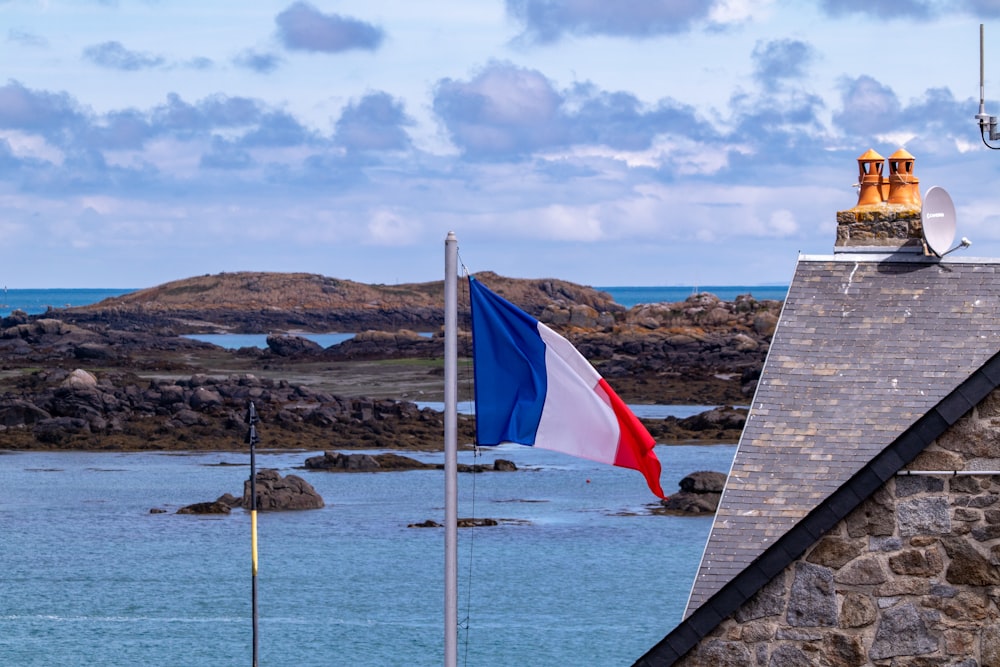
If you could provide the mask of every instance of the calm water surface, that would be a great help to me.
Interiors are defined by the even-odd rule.
[[[249,515],[239,510],[224,518],[175,515],[177,507],[240,491],[248,472],[246,453],[10,453],[0,459],[0,665],[164,665],[193,667],[249,664],[251,653]],[[459,618],[468,626],[459,635],[460,665],[629,665],[679,622],[711,520],[646,515],[652,497],[638,473],[530,448],[508,446],[483,452],[481,463],[499,456],[514,460],[523,471],[459,476],[460,515],[514,519],[517,523],[460,532]],[[443,517],[443,477],[436,471],[346,475],[297,470],[309,453],[260,454],[258,465],[304,476],[328,502],[323,510],[260,515],[260,656],[262,665],[440,665],[442,661],[443,533],[440,529],[409,529],[406,524]],[[658,447],[668,492],[686,474],[703,468],[728,472],[734,445]],[[442,462],[442,454],[427,454],[423,460]],[[461,453],[462,462],[475,462],[471,452]],[[155,506],[169,513],[149,514]]]
[[[0,460],[0,665],[34,666],[71,665],[216,667],[251,663],[249,516],[240,510],[222,518],[174,515],[179,506],[241,492],[249,456],[238,453],[9,453]],[[523,472],[460,476],[460,515],[514,519],[514,523],[459,533],[460,665],[629,665],[679,622],[710,525],[710,519],[648,516],[647,505],[654,501],[639,474],[539,450],[513,446],[485,451],[479,462],[500,456],[514,460]],[[260,454],[260,466],[303,475],[328,502],[324,510],[262,515],[259,520],[261,665],[429,666],[442,664],[443,531],[406,528],[408,523],[444,518],[442,473],[429,471],[344,475],[298,471],[308,453]],[[735,445],[658,447],[668,493],[684,475],[697,470],[729,471]],[[17,307],[37,315],[51,306],[84,305],[132,290],[3,290],[0,317]],[[684,300],[694,288],[606,288],[621,304]],[[751,292],[756,298],[784,298],[786,287],[698,288],[725,298]],[[423,459],[440,463],[442,454],[428,454]],[[472,453],[461,453],[462,462],[474,462]]]
[[[637,417],[651,419],[662,419],[673,416],[681,419],[689,417],[708,411],[717,406],[694,405],[648,404],[628,404],[628,406]],[[475,414],[475,402],[471,401],[459,401],[457,405],[457,413],[462,414]],[[440,412],[444,412],[444,402],[419,401],[414,404],[419,408],[429,408]],[[735,406],[747,408],[747,406]]]

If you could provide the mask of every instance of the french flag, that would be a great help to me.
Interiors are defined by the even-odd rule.
[[[488,446],[508,442],[548,449],[599,462],[637,470],[643,474],[651,491],[660,498],[664,497],[659,481],[661,466],[654,452],[655,441],[638,419],[594,368],[568,341],[528,314],[488,289],[469,276],[472,327],[477,439],[480,445]]]

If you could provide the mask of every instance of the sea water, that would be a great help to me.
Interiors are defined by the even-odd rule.
[[[54,289],[9,289],[3,286],[0,290],[0,317],[8,316],[13,310],[21,310],[30,315],[42,314],[54,308],[90,305],[112,297],[120,296],[134,290],[122,289],[62,288]]]
[[[736,286],[605,286],[595,288],[609,293],[617,303],[629,307],[642,303],[674,302],[681,301],[696,293],[709,292],[724,300],[731,301],[738,295],[749,294],[758,299],[770,299],[783,300],[787,293],[788,285],[771,285],[755,286],[738,285]],[[0,317],[7,316],[17,308],[29,314],[42,314],[53,308],[89,305],[105,299],[122,295],[136,290],[123,288],[93,289],[78,288],[66,289],[11,289],[3,288],[0,292]]]
[[[618,304],[629,307],[645,303],[671,303],[683,301],[693,295],[704,293],[710,293],[725,301],[733,301],[737,296],[749,295],[758,300],[784,300],[787,295],[788,285],[731,285],[725,286],[711,285],[709,286],[607,286],[594,288],[610,294]]]
[[[213,667],[250,664],[251,642],[249,515],[241,510],[219,517],[175,515],[180,506],[240,492],[248,473],[247,453],[187,453],[26,452],[0,456],[0,665],[35,666],[72,665]],[[459,476],[460,515],[506,519],[500,526],[459,531],[459,665],[630,665],[680,621],[712,518],[656,516],[648,511],[655,500],[638,473],[541,450],[513,446],[459,454],[461,462],[490,462],[498,456],[514,460],[522,471]],[[301,471],[307,452],[258,454],[258,465],[304,476],[327,501],[324,509],[259,516],[260,665],[441,665],[443,653],[443,530],[408,528],[408,524],[443,519],[443,476],[436,470],[353,475]],[[672,493],[683,476],[698,469],[728,472],[736,445],[657,447],[666,493]],[[12,290],[3,291],[0,317],[17,308],[38,315],[50,308],[91,303],[132,290]],[[758,298],[783,298],[787,287],[730,287],[606,288],[621,305],[682,300],[696,291],[709,291],[726,300],[747,292]],[[433,463],[444,460],[439,453],[413,455]],[[688,416],[699,406],[679,407],[675,416]]]
[[[213,667],[249,664],[252,652],[250,516],[240,509],[227,516],[176,515],[179,506],[240,492],[249,473],[247,453],[28,453],[0,454],[0,664],[22,666],[80,665]],[[520,471],[459,475],[459,516],[503,519],[500,526],[459,530],[459,665],[629,665],[679,623],[712,518],[657,516],[648,511],[655,500],[638,473],[532,448],[508,446],[459,454],[461,463],[492,462],[497,456],[515,461]],[[261,665],[440,666],[443,654],[443,529],[406,527],[412,523],[443,520],[444,482],[441,471],[342,474],[301,470],[308,452],[258,454],[258,466],[305,477],[327,501],[324,509],[259,515],[259,640]],[[674,491],[680,478],[696,469],[728,472],[735,446],[657,446],[666,492]],[[442,453],[412,455],[439,464]]]
[[[216,333],[212,334],[191,334],[183,337],[212,344],[227,349],[237,349],[248,347],[266,348],[268,334],[245,334]],[[325,333],[321,334],[309,333],[302,333],[298,335],[314,342],[324,348],[332,346],[353,338],[354,333]]]

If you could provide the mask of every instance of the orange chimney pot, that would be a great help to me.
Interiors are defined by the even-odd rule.
[[[882,188],[883,184],[882,172],[884,165],[885,158],[873,149],[870,149],[857,158],[859,171],[858,179],[859,189],[859,196],[857,206],[882,204],[883,200]]]
[[[901,148],[889,157],[889,186],[888,203],[906,205],[919,208],[922,202],[919,189],[919,180],[913,173],[915,158],[905,149]]]

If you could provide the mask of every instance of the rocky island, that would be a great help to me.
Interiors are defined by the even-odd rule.
[[[442,415],[414,401],[442,401],[443,283],[368,285],[308,274],[226,273],[178,281],[82,307],[57,309],[33,317],[17,311],[0,320],[0,447],[7,449],[193,450],[241,448],[245,428],[242,417],[248,401],[254,401],[261,419],[261,447],[277,449],[441,449]],[[568,338],[589,359],[627,402],[737,406],[750,401],[782,303],[742,296],[729,303],[704,292],[677,303],[645,304],[626,309],[598,290],[554,279],[510,279],[483,272],[479,279]],[[746,410],[726,407],[693,418],[643,420],[658,442],[735,442]],[[185,333],[270,333],[266,348],[226,349],[187,338]],[[325,348],[303,339],[302,332],[355,332],[350,340]],[[467,447],[474,439],[472,418],[460,419],[459,442]],[[460,394],[472,395],[471,369],[465,363]],[[460,356],[467,358],[471,347],[468,335],[459,335]]]

